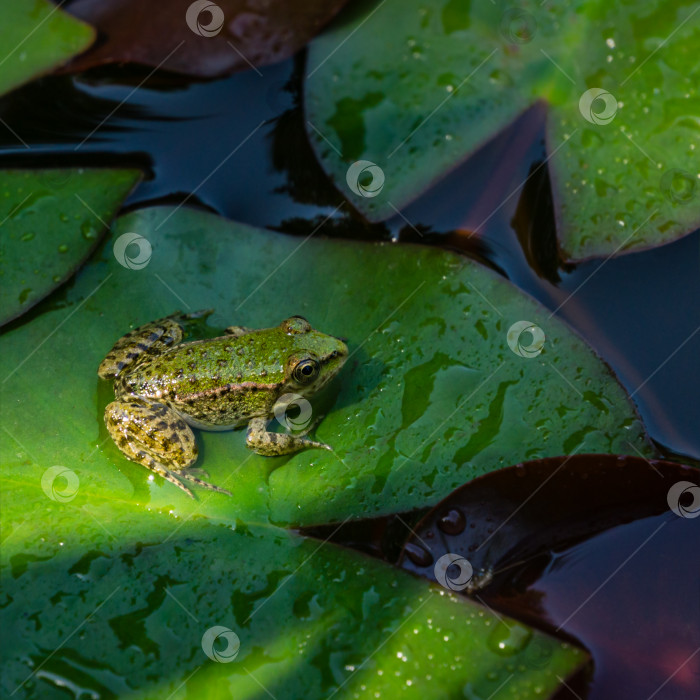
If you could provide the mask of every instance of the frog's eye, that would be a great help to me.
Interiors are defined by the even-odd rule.
[[[310,323],[304,318],[300,316],[293,316],[283,321],[281,325],[284,331],[288,334],[299,334],[306,333],[312,330]]]
[[[293,377],[299,384],[307,384],[314,380],[318,376],[320,368],[320,363],[314,359],[304,359],[295,366],[292,372]]]

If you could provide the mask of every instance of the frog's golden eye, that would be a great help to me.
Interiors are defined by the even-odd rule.
[[[320,369],[320,364],[317,360],[309,358],[301,361],[295,366],[292,372],[293,379],[301,384],[307,384],[314,380],[318,376]]]

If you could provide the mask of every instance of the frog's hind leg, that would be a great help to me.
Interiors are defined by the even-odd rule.
[[[190,427],[173,411],[163,404],[150,402],[136,397],[127,397],[110,403],[105,410],[105,423],[109,433],[118,447],[127,458],[144,466],[163,477],[187,493],[190,497],[194,497],[193,493],[182,483],[181,479],[186,479],[208,489],[232,495],[227,491],[190,475],[185,471],[196,461],[198,453],[194,435]]]
[[[157,354],[176,344],[180,343],[183,337],[183,323],[191,320],[209,315],[213,310],[207,310],[186,314],[177,312],[169,316],[143,325],[125,335],[116,342],[98,368],[98,375],[104,379],[111,379],[117,376],[127,367],[146,354]]]

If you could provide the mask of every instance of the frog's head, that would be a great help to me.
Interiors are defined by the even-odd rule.
[[[341,339],[314,330],[305,318],[298,316],[294,316],[282,322],[279,326],[289,338],[293,349],[287,360],[285,371],[286,381],[286,388],[303,396],[312,396],[337,375],[348,357],[348,347]]]

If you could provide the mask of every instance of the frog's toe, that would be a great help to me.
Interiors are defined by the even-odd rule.
[[[200,479],[192,474],[193,469],[189,469],[178,474],[178,476],[194,483],[201,487],[230,496],[234,495],[229,491],[227,490],[205,481]]]
[[[176,477],[177,476],[158,463],[154,460],[150,460],[148,464],[144,465],[168,481],[178,487],[187,494],[190,498],[195,499],[194,493]]]

